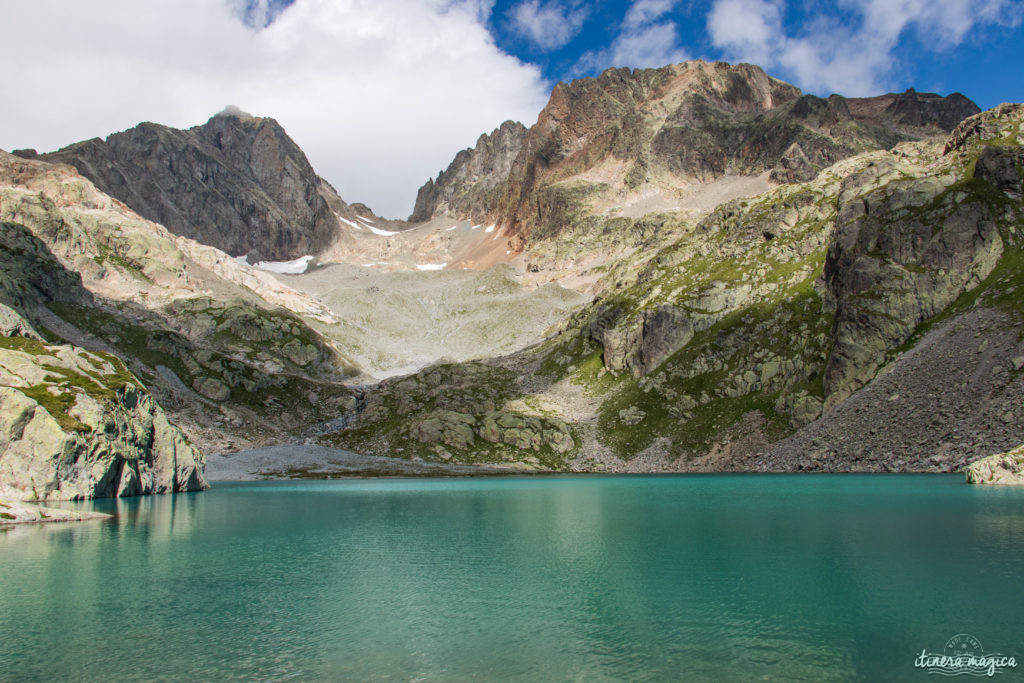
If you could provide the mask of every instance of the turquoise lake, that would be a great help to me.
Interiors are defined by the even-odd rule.
[[[970,633],[988,651],[1024,658],[1024,489],[970,487],[960,475],[690,475],[221,483],[205,493],[97,502],[82,507],[117,513],[113,521],[19,527],[0,532],[0,680],[489,680],[940,680],[913,666],[920,651],[939,652],[954,634]],[[1024,663],[1002,679],[1024,678]]]

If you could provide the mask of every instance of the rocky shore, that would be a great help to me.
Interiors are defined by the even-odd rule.
[[[267,479],[326,479],[350,477],[428,477],[505,475],[537,472],[503,465],[481,466],[430,462],[378,456],[366,456],[339,449],[304,443],[296,443],[208,456],[206,463],[206,476],[209,481],[245,481]]]

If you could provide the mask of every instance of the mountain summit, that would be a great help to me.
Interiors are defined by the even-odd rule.
[[[333,211],[345,205],[334,190],[314,172],[306,156],[275,119],[252,116],[230,106],[201,125],[184,131],[146,122],[124,132],[80,142],[41,157],[45,161],[71,164],[104,192],[120,200],[147,219],[156,221],[175,233],[236,255],[248,255],[253,262],[260,260],[283,261],[322,251],[336,236],[339,223]]]

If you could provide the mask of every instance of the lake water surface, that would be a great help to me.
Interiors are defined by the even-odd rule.
[[[986,649],[1024,658],[1024,489],[968,487],[960,475],[706,475],[221,483],[209,492],[85,504],[118,515],[112,521],[13,528],[0,534],[0,680],[247,679],[538,680],[720,680],[935,679],[913,665],[922,650],[941,653],[950,636],[971,633]],[[1010,677],[1024,676],[1024,663]]]

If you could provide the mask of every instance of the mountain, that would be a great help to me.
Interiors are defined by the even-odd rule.
[[[525,135],[509,124],[480,139],[476,148],[460,152],[449,168],[421,188],[414,217],[420,221],[439,212],[500,224],[517,252],[531,239],[542,239],[561,230],[580,213],[614,209],[627,215],[632,204],[644,209],[676,207],[688,188],[732,176],[762,176],[774,183],[808,181],[830,164],[864,151],[890,148],[900,142],[948,132],[965,117],[979,112],[979,108],[959,93],[944,97],[912,91],[864,99],[849,99],[834,95],[826,99],[804,94],[797,88],[769,76],[758,66],[695,61],[656,69],[609,69],[599,76],[556,85],[547,105]],[[487,168],[497,173],[482,181],[479,169]]]
[[[217,248],[233,256],[248,255],[250,262],[290,260],[322,251],[338,236],[340,222],[334,212],[348,209],[332,187],[315,173],[303,152],[274,119],[254,117],[229,107],[202,125],[183,130],[146,122],[126,131],[77,143],[38,158],[47,162],[71,164],[103,192],[123,202],[143,217],[162,225],[174,233]]]
[[[27,456],[50,490],[100,495],[168,490],[167,479],[146,479],[157,459],[105,424],[157,424],[159,409],[189,448],[221,452],[303,438],[373,456],[529,470],[624,471],[947,471],[1024,443],[1024,152],[1024,105],[1007,104],[982,113],[964,96],[908,92],[868,98],[814,98],[750,65],[689,63],[648,70],[611,69],[599,77],[558,85],[534,127],[502,123],[420,190],[411,224],[381,219],[361,204],[346,204],[312,173],[266,172],[299,166],[304,157],[272,121],[227,112],[188,132],[144,124],[113,142],[91,141],[41,158],[0,152],[0,281],[0,372],[3,376],[0,447],[75,451],[120,453],[82,480],[80,467],[45,469],[46,453]],[[211,242],[234,236],[209,217],[252,201],[267,215],[316,217],[326,204],[335,230],[316,251],[309,224],[288,226],[298,251],[258,252],[261,259],[317,253],[309,272],[269,274],[140,215],[75,170],[84,158],[89,164],[162,205],[195,209]],[[31,414],[54,439],[25,438],[19,428]]]

